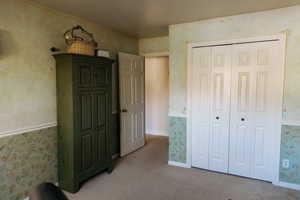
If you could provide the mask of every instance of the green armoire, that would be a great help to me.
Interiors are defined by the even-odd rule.
[[[59,186],[65,190],[74,193],[78,191],[82,182],[95,175],[106,170],[110,173],[112,169],[111,140],[111,130],[112,86],[112,70],[113,60],[102,57],[68,54],[54,54],[56,62],[57,86],[58,134],[58,172]]]

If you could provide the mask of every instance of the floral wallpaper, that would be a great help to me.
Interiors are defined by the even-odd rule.
[[[280,168],[280,181],[297,184],[300,184],[300,127],[298,126],[282,126],[281,147],[281,156],[280,161],[281,159]],[[288,159],[290,162],[290,167],[287,169],[282,167],[282,163],[283,159]]]
[[[57,182],[57,134],[56,127],[54,127],[13,136],[1,137],[0,140],[0,200],[17,200],[24,199],[29,191],[36,185],[42,182]]]
[[[186,163],[186,118],[178,117],[169,117],[169,160],[182,163]]]

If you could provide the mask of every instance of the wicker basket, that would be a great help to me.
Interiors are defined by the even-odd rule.
[[[86,31],[80,26],[77,26],[65,32],[64,36],[66,41],[67,49],[67,53],[80,54],[94,56],[95,54],[95,49],[97,46],[97,44],[94,39],[92,34]],[[80,31],[80,32],[76,34],[75,31]]]
[[[95,47],[92,43],[91,45],[90,42],[78,40],[76,42],[76,40],[72,42],[71,41],[68,45],[67,43],[67,53],[80,54],[94,56],[95,54]]]

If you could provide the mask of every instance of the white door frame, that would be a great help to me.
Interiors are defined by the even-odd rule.
[[[286,54],[286,33],[282,33],[276,35],[264,36],[248,38],[237,39],[221,41],[201,42],[191,42],[187,44],[188,51],[187,64],[187,156],[187,160],[186,164],[190,169],[192,166],[192,144],[191,139],[192,141],[191,124],[191,93],[190,89],[191,81],[191,75],[192,53],[192,49],[196,47],[204,47],[220,45],[237,44],[248,43],[272,41],[280,41],[280,47],[279,51],[281,56],[280,58],[281,62],[282,78],[282,87],[280,88],[281,104],[282,106],[283,102],[284,78],[285,73],[284,73]],[[276,151],[273,160],[277,163],[273,170],[275,174],[273,175],[274,179],[271,181],[275,185],[279,185],[280,156],[281,134],[281,122],[277,126],[275,135],[274,140],[275,145],[276,143]],[[280,119],[282,118],[282,108],[281,106]]]

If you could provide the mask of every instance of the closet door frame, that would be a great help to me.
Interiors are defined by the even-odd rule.
[[[281,184],[279,180],[280,158],[281,131],[282,120],[283,104],[284,83],[284,79],[285,73],[284,73],[286,53],[286,33],[283,33],[275,35],[247,38],[237,39],[220,41],[204,42],[195,42],[187,43],[187,145],[186,154],[187,160],[185,165],[188,169],[192,167],[192,143],[191,118],[192,114],[191,109],[191,88],[190,90],[192,84],[191,80],[192,74],[191,70],[192,68],[192,56],[193,48],[210,47],[224,45],[230,45],[247,43],[251,43],[273,41],[277,41],[280,43],[279,46],[280,64],[279,64],[281,72],[281,80],[278,80],[282,83],[280,88],[278,88],[280,95],[280,102],[282,106],[277,110],[279,110],[277,118],[280,119],[276,125],[276,131],[273,138],[275,146],[275,152],[272,159],[274,163],[272,171],[274,172],[272,184],[277,185]]]

